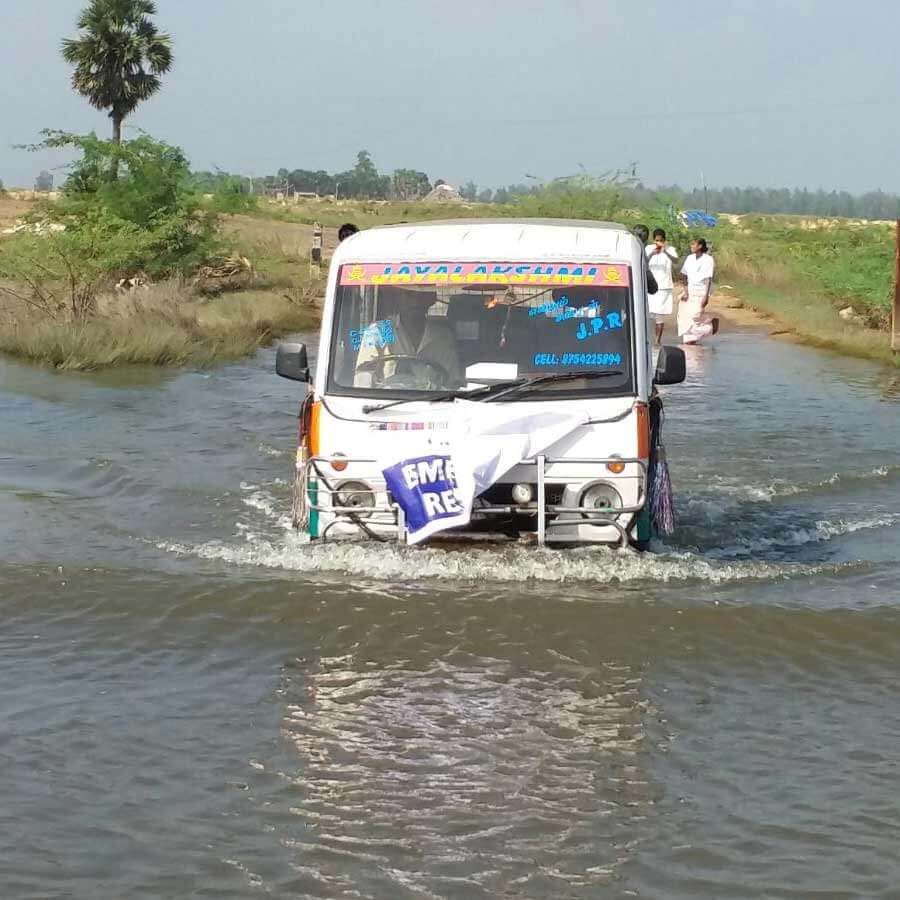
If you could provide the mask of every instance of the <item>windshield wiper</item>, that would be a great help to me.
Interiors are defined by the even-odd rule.
[[[381,404],[367,404],[362,407],[362,413],[368,414],[412,402],[446,402],[457,398],[464,399],[480,399],[498,389],[510,390],[528,383],[530,379],[524,378],[517,378],[486,385],[467,391],[451,391],[429,397],[418,397],[401,399]]]
[[[502,397],[543,384],[570,380],[603,378],[617,376],[625,373],[621,370],[607,370],[605,371],[574,371],[555,373],[538,376],[528,379],[520,379],[518,384],[513,384],[504,390],[488,398],[486,402],[496,401]]]

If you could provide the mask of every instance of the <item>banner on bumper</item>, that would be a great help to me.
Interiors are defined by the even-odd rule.
[[[466,524],[469,520],[463,501],[458,492],[459,486],[456,479],[453,461],[449,455],[425,455],[403,460],[383,470],[387,488],[391,493],[395,501],[404,511],[408,533],[412,542],[419,541],[440,530]]]
[[[454,404],[447,431],[439,435],[433,432],[415,432],[417,439],[406,441],[403,459],[383,460],[382,469],[388,489],[405,514],[408,543],[417,543],[438,532],[465,525],[470,521],[475,498],[500,479],[521,461],[531,459],[547,450],[587,422],[588,414],[547,412],[528,415],[516,410],[458,400]]]

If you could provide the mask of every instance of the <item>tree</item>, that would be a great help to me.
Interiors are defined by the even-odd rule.
[[[421,198],[432,189],[426,173],[410,169],[398,169],[394,171],[392,188],[394,197],[401,200],[413,200]]]
[[[97,258],[111,272],[133,273],[141,270],[151,275],[192,273],[216,251],[216,216],[201,209],[199,196],[191,189],[189,164],[182,150],[146,135],[119,143],[101,140],[94,135],[78,135],[57,131],[46,131],[40,149],[68,148],[80,152],[81,156],[68,166],[69,174],[58,202],[50,205],[46,213],[51,222],[65,224],[65,234],[84,239],[84,247],[95,247]],[[120,177],[110,179],[109,171],[119,169]]]
[[[73,67],[72,86],[96,108],[107,112],[113,124],[113,141],[121,144],[123,120],[142,102],[154,95],[161,87],[161,76],[169,71],[173,61],[171,36],[158,30],[150,18],[157,13],[153,0],[91,0],[90,5],[82,11],[77,22],[79,37],[62,41],[62,56]]]
[[[325,195],[334,193],[335,180],[325,170],[313,170],[296,169],[291,171],[287,179],[290,187],[295,191],[306,193],[315,193],[319,195]]]
[[[52,191],[54,182],[53,175],[45,170],[43,170],[38,176],[35,182],[35,191],[46,193]]]
[[[391,189],[392,184],[390,176],[380,176],[367,150],[361,150],[357,155],[357,162],[353,169],[347,172],[338,173],[335,177],[336,182],[340,185],[340,193],[342,197],[384,199]]]
[[[466,201],[475,201],[478,193],[478,185],[471,180],[468,180],[460,189],[460,194]]]
[[[383,195],[381,179],[368,151],[363,149],[357,153],[357,162],[352,171],[351,182],[354,196],[371,198]]]

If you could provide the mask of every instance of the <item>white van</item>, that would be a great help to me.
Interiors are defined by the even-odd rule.
[[[350,538],[415,542],[418,525],[406,489],[419,490],[429,479],[439,487],[425,497],[429,536],[535,540],[539,544],[645,544],[651,535],[648,474],[658,442],[661,404],[654,385],[679,383],[685,376],[683,351],[665,346],[655,358],[648,309],[644,246],[624,226],[589,220],[447,220],[382,227],[361,232],[340,243],[331,262],[315,374],[311,377],[304,344],[282,344],[277,351],[276,373],[311,386],[301,408],[293,522],[314,540]],[[473,460],[465,477],[453,472],[452,446],[460,457],[489,444],[491,465]],[[453,492],[464,479],[473,487],[468,498],[457,499]],[[445,453],[423,463],[422,447]],[[403,471],[405,485],[391,477]]]

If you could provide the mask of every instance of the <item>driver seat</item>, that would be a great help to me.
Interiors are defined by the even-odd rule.
[[[447,372],[452,382],[446,387],[451,388],[463,383],[463,375],[462,366],[457,347],[457,339],[453,329],[447,322],[444,317],[429,317],[426,321],[423,336],[418,349],[418,357],[425,361],[433,361]]]

